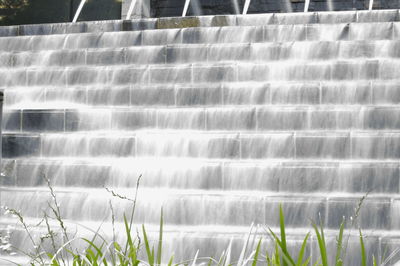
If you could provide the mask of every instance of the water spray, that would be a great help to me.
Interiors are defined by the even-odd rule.
[[[239,7],[238,0],[231,0],[231,1],[233,5],[235,14],[239,14],[240,12]]]
[[[188,9],[190,2],[190,0],[185,0],[185,3],[182,15],[182,17],[185,17],[187,14]]]
[[[304,12],[308,12],[309,8],[310,0],[305,0]]]
[[[243,12],[242,14],[245,15],[247,14],[251,0],[246,0],[244,5]]]
[[[85,5],[86,1],[87,0],[81,0],[81,1],[76,12],[72,22],[74,23],[77,22],[77,21],[82,10],[84,5]]]
[[[131,0],[131,1],[128,11],[126,18],[126,20],[129,20],[131,18],[134,8],[136,5],[137,0]]]

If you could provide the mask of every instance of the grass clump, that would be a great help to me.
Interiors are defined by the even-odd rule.
[[[51,216],[45,212],[42,222],[47,230],[46,234],[37,241],[33,236],[30,228],[25,221],[23,216],[19,211],[7,208],[7,212],[17,217],[34,248],[32,252],[21,251],[15,248],[11,249],[11,244],[3,239],[9,240],[9,238],[1,238],[0,248],[9,252],[18,253],[29,258],[29,265],[34,266],[124,266],[137,266],[141,265],[156,266],[161,265],[176,266],[180,265],[187,266],[203,265],[212,266],[256,266],[260,265],[275,266],[344,266],[347,244],[344,237],[345,225],[345,219],[341,223],[336,240],[336,253],[332,254],[332,250],[328,250],[322,221],[320,220],[318,225],[313,221],[312,230],[305,235],[299,250],[293,251],[288,245],[284,213],[281,205],[279,211],[279,233],[274,232],[271,228],[267,228],[267,233],[262,235],[253,232],[252,226],[240,254],[232,254],[232,239],[227,248],[218,259],[210,257],[199,257],[199,250],[191,261],[174,262],[174,254],[163,254],[164,228],[164,214],[161,208],[158,237],[155,245],[150,241],[145,225],[141,226],[141,232],[134,232],[133,223],[140,177],[137,182],[135,198],[131,199],[124,197],[109,189],[106,190],[113,195],[111,196],[132,202],[132,209],[128,216],[124,214],[123,221],[125,241],[121,243],[116,240],[115,227],[115,217],[113,207],[110,201],[113,236],[111,240],[100,234],[100,228],[93,232],[93,237],[89,239],[68,233],[68,230],[63,220],[57,200],[56,194],[51,186],[50,181],[46,179],[50,192],[52,201],[48,203]],[[374,265],[387,265],[387,259],[379,263],[374,255],[370,256],[372,261],[369,261],[365,246],[365,238],[359,229],[359,255],[361,259],[361,266]],[[311,236],[316,237],[319,253],[312,258],[307,250]],[[55,220],[59,227],[57,231],[53,231],[50,226],[49,219]],[[79,241],[84,244],[84,249],[79,251],[74,244]],[[232,257],[239,257],[238,261],[232,261]],[[267,240],[272,244],[268,247],[266,246]],[[50,244],[50,248],[45,245],[46,240]],[[170,258],[166,261],[162,261],[163,257]],[[333,259],[329,260],[330,256],[334,255]],[[362,208],[360,203],[358,208]]]

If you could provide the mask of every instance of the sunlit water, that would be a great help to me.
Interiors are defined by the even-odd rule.
[[[291,248],[299,247],[312,221],[324,220],[329,246],[335,246],[335,233],[343,217],[354,217],[360,199],[369,193],[356,220],[369,236],[366,242],[370,254],[382,255],[383,248],[397,246],[400,227],[399,217],[400,99],[399,22],[392,22],[398,11],[382,11],[370,15],[364,12],[264,15],[225,17],[226,21],[234,20],[239,26],[115,32],[100,32],[0,38],[0,84],[6,95],[3,123],[3,173],[0,203],[20,210],[31,224],[40,221],[50,196],[43,177],[48,177],[57,194],[62,212],[71,229],[81,225],[92,228],[111,218],[110,201],[117,217],[117,226],[121,229],[122,215],[130,210],[131,202],[114,197],[104,189],[108,188],[133,199],[138,178],[141,174],[135,224],[146,223],[150,232],[156,232],[162,205],[164,209],[166,252],[174,250],[177,259],[191,258],[199,248],[202,256],[219,255],[233,236],[233,254],[240,254],[241,246],[252,222],[277,228],[279,204],[284,206]],[[30,248],[23,231],[16,231],[12,240],[19,248]],[[349,253],[358,254],[358,240],[355,231]],[[16,223],[9,217],[3,216],[1,220],[4,226]],[[355,265],[359,258],[354,255],[346,257],[350,265]],[[316,241],[312,238],[309,254],[316,252]],[[380,22],[349,23],[357,18]],[[106,222],[103,231],[109,233],[110,224]],[[323,23],[315,24],[316,17]]]

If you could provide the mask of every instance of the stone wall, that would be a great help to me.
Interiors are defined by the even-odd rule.
[[[10,25],[33,24],[64,22],[71,22],[81,0],[27,0],[25,5],[15,6],[10,8],[5,6],[0,6],[0,25]],[[79,18],[79,21],[108,20],[121,19],[121,0],[88,0],[83,9]]]
[[[302,12],[304,9],[304,0],[252,0],[248,13],[259,13],[282,12]],[[234,14],[235,12],[233,1],[225,0],[192,0],[188,15],[199,15],[222,14]],[[151,17],[160,17],[181,16],[185,0],[151,0]],[[368,9],[369,4],[369,0],[331,0],[333,10],[361,10]],[[400,8],[400,0],[374,0],[374,9],[396,9]],[[327,0],[311,0],[310,2],[309,11],[326,11],[330,9]],[[244,0],[238,0],[238,5],[240,12],[243,8]],[[200,14],[196,11],[195,7],[197,4],[200,8],[197,10],[201,10]]]

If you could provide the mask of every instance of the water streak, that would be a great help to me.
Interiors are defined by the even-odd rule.
[[[327,5],[328,11],[334,11],[334,5],[333,0],[327,0]]]
[[[182,17],[185,17],[187,14],[190,2],[192,1],[189,0],[185,0],[184,9],[183,7]]]
[[[81,1],[75,14],[72,22],[75,22],[73,23],[77,22],[77,21],[82,10],[86,2],[86,0],[81,0]]]
[[[242,14],[245,15],[247,14],[251,1],[252,0],[246,0],[244,6]]]
[[[136,6],[137,0],[131,0],[130,6],[129,7],[128,12],[126,16],[126,18],[127,20],[131,19],[131,18],[133,11]]]
[[[193,15],[198,16],[202,15],[203,14],[202,10],[201,5],[199,2],[199,0],[191,0],[191,8],[193,12]]]
[[[231,2],[233,6],[234,10],[234,14],[240,14],[240,10],[238,0],[231,0]]]

